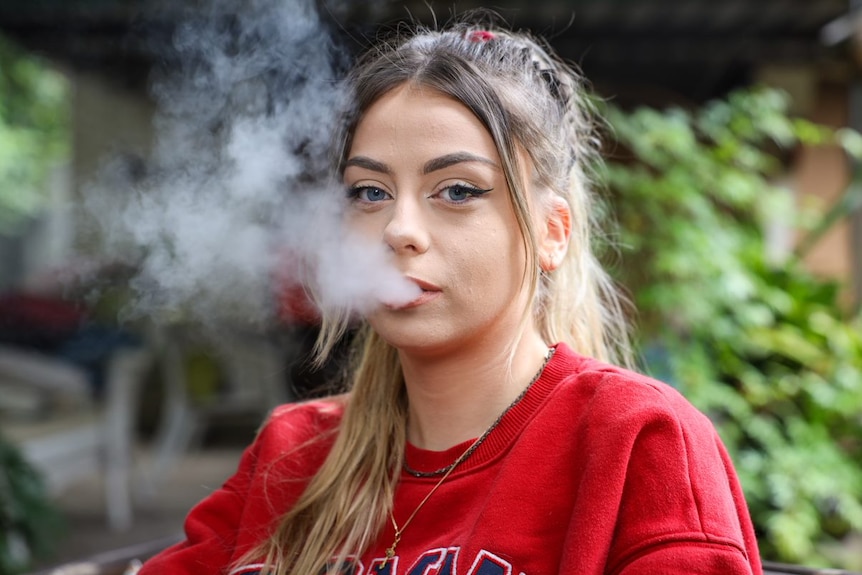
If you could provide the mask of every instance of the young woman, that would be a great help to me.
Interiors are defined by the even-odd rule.
[[[419,289],[410,303],[385,302],[363,320],[347,394],[276,409],[244,456],[235,475],[188,514],[186,540],[147,562],[141,574],[315,574],[319,573],[488,575],[495,574],[745,574],[762,572],[754,533],[733,467],[710,422],[669,386],[612,364],[627,364],[626,330],[619,299],[591,251],[593,209],[585,167],[597,148],[579,77],[541,43],[524,34],[461,23],[442,31],[421,31],[369,53],[350,76],[354,106],[344,122],[338,169],[347,193],[345,225],[388,246],[397,269]],[[324,317],[323,353],[344,329],[343,322]]]

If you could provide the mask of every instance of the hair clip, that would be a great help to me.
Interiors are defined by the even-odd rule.
[[[486,42],[495,39],[496,35],[492,32],[484,30],[474,30],[467,35],[467,39],[473,42]]]

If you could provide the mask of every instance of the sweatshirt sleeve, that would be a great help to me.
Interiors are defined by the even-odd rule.
[[[259,443],[255,442],[243,452],[237,472],[219,488],[195,506],[188,514],[185,523],[185,540],[163,551],[146,562],[138,575],[173,575],[214,574],[221,573],[234,554],[237,542],[237,532],[240,525],[246,498],[254,475],[258,454]]]
[[[647,386],[642,387],[644,408],[629,413],[630,420],[622,427],[631,430],[631,439],[623,472],[622,491],[609,564],[610,572],[621,575],[673,574],[730,575],[759,575],[761,570],[756,541],[744,497],[731,461],[711,422],[671,388]]]
[[[581,371],[569,402],[581,405],[572,424],[574,450],[571,469],[578,495],[576,508],[572,511],[560,573],[593,572],[609,575],[761,575],[762,571],[755,535],[745,501],[735,470],[711,421],[672,387],[641,375],[614,368]]]
[[[186,517],[185,526],[186,539],[163,551],[145,563],[138,575],[214,575],[228,572],[233,562],[267,538],[281,515],[293,506],[310,478],[323,462],[330,448],[341,414],[341,404],[336,401],[321,401],[296,404],[286,404],[275,409],[252,444],[243,452],[236,473],[221,486],[193,508]]]

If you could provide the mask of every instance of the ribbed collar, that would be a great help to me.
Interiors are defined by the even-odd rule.
[[[575,372],[582,358],[576,354],[565,343],[560,343],[555,346],[556,351],[548,362],[538,380],[534,383],[521,400],[507,412],[497,426],[470,456],[453,471],[452,477],[471,471],[493,460],[506,451],[544,403],[563,378]],[[441,451],[432,451],[419,448],[409,442],[406,445],[405,455],[407,460],[414,469],[425,471],[439,469],[451,463],[472,444],[475,438]],[[436,482],[439,478],[416,478],[403,470],[402,479]]]

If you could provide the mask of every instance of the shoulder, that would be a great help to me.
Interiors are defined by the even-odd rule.
[[[560,378],[556,394],[566,398],[564,402],[588,419],[592,427],[614,427],[618,432],[621,427],[629,428],[633,431],[646,426],[655,426],[661,422],[680,431],[689,428],[712,434],[713,426],[709,419],[688,401],[678,390],[667,384],[642,374],[577,354],[564,344],[560,344]]]
[[[260,459],[267,460],[278,459],[288,455],[293,459],[304,459],[303,454],[319,455],[327,452],[333,441],[341,421],[346,400],[344,395],[314,400],[280,405],[273,410],[258,432],[254,445]]]
[[[293,433],[307,430],[316,433],[327,431],[337,426],[341,420],[348,396],[341,395],[294,403],[283,404],[272,410],[262,429],[280,433]]]
[[[584,450],[583,457],[601,467],[604,473],[616,468],[632,481],[649,481],[661,469],[661,482],[704,486],[709,485],[708,492],[725,489],[716,485],[718,478],[734,474],[722,442],[711,420],[696,408],[673,387],[647,376],[578,355],[568,349],[571,372],[559,382],[556,402],[564,406],[556,408],[569,415],[573,423],[574,443]]]
[[[553,402],[559,414],[567,414],[574,423],[572,430],[573,469],[583,480],[585,493],[601,494],[614,520],[609,565],[617,565],[614,571],[658,572],[672,556],[678,561],[696,558],[700,561],[733,561],[741,565],[750,557],[756,562],[757,552],[740,486],[731,462],[712,422],[672,386],[644,375],[578,355],[564,346],[560,355],[565,372],[557,386]],[[727,572],[748,572],[732,567]]]

